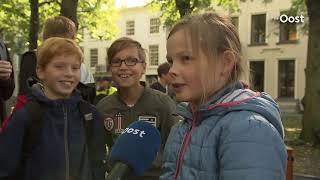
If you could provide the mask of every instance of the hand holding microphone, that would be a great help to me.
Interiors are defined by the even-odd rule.
[[[161,140],[159,131],[155,127],[149,123],[141,121],[135,121],[134,123],[130,124],[118,138],[113,146],[109,157],[109,161],[114,164],[114,165],[107,177],[106,180],[117,180],[127,175],[132,172],[135,175],[142,175],[146,170],[152,166],[152,163],[156,157],[160,149]]]

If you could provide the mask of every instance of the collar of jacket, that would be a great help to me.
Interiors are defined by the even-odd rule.
[[[43,103],[49,106],[53,106],[55,107],[63,105],[77,105],[82,99],[80,92],[76,89],[75,89],[70,97],[66,99],[60,99],[52,100],[45,96],[43,92],[40,87],[34,86],[35,84],[39,84],[39,82],[38,80],[34,78],[30,78],[29,80],[28,78],[28,86],[29,92],[28,99],[30,100],[35,99],[42,103]]]
[[[193,109],[192,108],[190,103],[184,102],[178,104],[177,107],[177,114],[178,114],[187,120],[192,120],[193,118],[193,113],[197,113],[197,119],[204,119],[201,117],[206,116],[206,115],[209,110],[213,110],[210,107],[224,103],[226,103],[224,100],[229,98],[227,97],[237,90],[241,90],[245,89],[245,86],[239,81],[237,81],[233,83],[220,90],[209,98],[209,100],[198,108],[197,110]],[[214,112],[218,114],[221,112],[221,108],[220,111],[216,111]],[[196,123],[199,124],[200,122]],[[211,111],[210,114],[212,114]]]

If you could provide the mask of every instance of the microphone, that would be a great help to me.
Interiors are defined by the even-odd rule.
[[[149,168],[150,168],[160,149],[161,140],[160,133],[153,125],[147,122],[139,121],[135,121],[128,126],[116,140],[113,146],[109,157],[109,161],[114,164],[114,166],[108,175],[106,180],[117,180],[131,173],[135,175],[140,176]]]

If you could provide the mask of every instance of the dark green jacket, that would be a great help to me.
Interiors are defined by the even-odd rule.
[[[132,107],[127,106],[121,99],[118,92],[104,98],[97,104],[97,109],[102,115],[104,120],[104,124],[107,131],[108,141],[107,143],[109,148],[112,146],[116,139],[126,127],[133,122],[139,120],[146,120],[153,124],[160,130],[161,136],[161,152],[163,151],[164,146],[170,132],[171,127],[176,123],[175,116],[175,104],[173,100],[168,96],[156,90],[146,87],[143,93],[134,106]],[[158,159],[154,163],[154,167],[161,168],[161,161],[162,153],[156,158]]]
[[[172,125],[175,124],[174,116],[175,112],[175,104],[172,99],[168,96],[158,91],[146,87],[143,93],[134,106],[132,107],[127,106],[121,99],[118,92],[104,98],[97,104],[97,108],[99,112],[103,115],[105,127],[108,133],[109,137],[112,137],[112,141],[108,142],[108,146],[111,147],[113,144],[116,138],[128,125],[137,120],[146,120],[155,125],[159,129],[161,133],[161,139],[163,147],[170,132]]]

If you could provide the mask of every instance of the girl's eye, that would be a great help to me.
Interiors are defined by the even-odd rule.
[[[192,59],[191,58],[190,56],[182,56],[182,60],[184,61],[188,61]]]
[[[190,60],[192,58],[189,56],[182,56],[182,60]]]
[[[55,67],[59,69],[63,68],[63,66],[61,65],[55,65]]]
[[[173,63],[173,62],[171,58],[167,58],[167,62],[168,62],[171,67]]]
[[[73,66],[72,69],[76,70],[80,69],[80,66]]]

